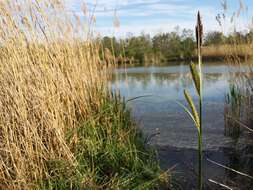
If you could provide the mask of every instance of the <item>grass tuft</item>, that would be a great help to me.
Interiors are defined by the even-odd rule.
[[[143,137],[131,120],[129,112],[125,110],[123,104],[118,100],[108,98],[103,101],[100,109],[90,117],[90,119],[82,124],[76,129],[69,132],[71,134],[69,138],[77,137],[78,142],[73,149],[74,155],[77,159],[77,165],[73,168],[69,168],[69,166],[63,162],[55,160],[48,162],[48,170],[51,174],[49,179],[43,181],[39,186],[43,189],[80,189],[84,188],[97,189],[156,189],[163,183],[165,183],[164,174],[162,176],[156,157],[154,150],[150,149],[149,150],[145,149]]]

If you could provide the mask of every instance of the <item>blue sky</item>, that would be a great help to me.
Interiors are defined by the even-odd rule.
[[[82,16],[81,5],[85,2],[90,13],[95,9],[96,21],[96,31],[104,35],[126,36],[128,32],[137,35],[142,32],[153,35],[160,32],[172,31],[177,26],[183,28],[194,29],[196,13],[199,9],[202,14],[205,30],[205,31],[218,30],[222,30],[226,32],[231,31],[236,26],[237,30],[243,30],[248,29],[252,19],[252,14],[246,12],[253,9],[253,0],[227,0],[227,5],[228,9],[226,12],[226,18],[222,28],[221,28],[215,18],[219,13],[223,13],[221,2],[223,0],[83,0],[66,0],[67,6],[78,15]],[[238,18],[236,15],[233,24],[229,21],[234,12],[237,13],[241,6],[241,14]],[[113,23],[115,19],[115,13],[120,23],[120,26],[115,28]],[[245,5],[240,6],[240,2]]]

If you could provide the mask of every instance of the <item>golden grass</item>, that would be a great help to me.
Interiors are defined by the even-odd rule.
[[[79,34],[85,27],[78,17],[69,14],[59,0],[27,0],[17,1],[7,0],[0,3],[0,98],[0,189],[32,189],[34,182],[42,179],[48,176],[45,161],[50,160],[62,159],[67,160],[70,166],[75,166],[76,161],[71,149],[78,139],[74,137],[68,144],[65,140],[66,132],[69,128],[76,128],[81,121],[88,117],[90,112],[100,105],[100,98],[107,80],[106,69],[101,69],[100,60],[98,54],[98,48],[86,39]]]
[[[232,45],[229,44],[225,45],[216,45],[203,47],[202,50],[203,57],[210,57],[231,58],[237,58],[235,57],[242,58],[249,58],[253,56],[252,46],[247,44],[243,45]]]

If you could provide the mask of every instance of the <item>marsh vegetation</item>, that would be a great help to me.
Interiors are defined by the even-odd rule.
[[[159,184],[167,182],[168,178],[167,172],[162,172],[155,157],[155,153],[144,146],[144,138],[130,119],[129,113],[120,97],[113,95],[108,87],[108,81],[110,77],[110,68],[103,64],[99,55],[99,44],[95,43],[92,33],[76,14],[70,14],[59,0],[34,1],[30,0],[22,1],[1,1],[0,6],[0,92],[0,189],[122,189],[126,188],[149,189],[155,189]],[[84,11],[84,15],[92,20],[93,18]]]
[[[227,35],[216,31],[205,34],[201,29],[200,15],[198,19],[197,36],[192,30],[175,28],[175,31],[151,36],[144,34],[140,36],[129,35],[126,39],[120,39],[108,37],[99,37],[94,34],[92,26],[96,19],[94,14],[89,12],[83,5],[83,19],[74,13],[69,12],[62,1],[54,0],[34,0],[12,1],[0,1],[0,178],[0,189],[175,189],[197,189],[241,188],[248,189],[252,187],[253,148],[252,137],[253,132],[252,125],[253,102],[252,97],[252,65],[250,59],[253,51],[250,45],[253,39],[251,29],[247,33],[233,32]],[[182,106],[190,108],[188,112],[193,122],[186,116],[184,111],[176,102]],[[202,62],[202,58],[214,60],[224,58],[223,62]],[[182,64],[178,62],[169,62],[174,60],[187,61]],[[130,65],[125,63],[139,63]],[[122,63],[120,67],[114,68]]]

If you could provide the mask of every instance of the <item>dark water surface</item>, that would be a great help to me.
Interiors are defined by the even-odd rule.
[[[163,169],[168,169],[175,165],[173,176],[182,189],[195,189],[197,180],[196,176],[197,162],[197,131],[192,122],[184,111],[177,103],[177,101],[186,105],[183,94],[185,88],[189,90],[194,100],[197,100],[197,95],[194,88],[188,66],[184,65],[138,67],[122,68],[116,69],[111,83],[113,90],[118,90],[126,99],[130,99],[141,96],[147,96],[130,101],[127,105],[131,108],[133,117],[140,125],[143,131],[148,135],[160,133],[150,142],[158,148],[160,162]],[[220,187],[208,182],[208,178],[228,185],[234,189],[253,189],[253,180],[247,177],[242,177],[231,172],[208,161],[207,158],[238,170],[245,173],[253,175],[253,165],[252,161],[253,155],[253,151],[249,139],[253,139],[244,137],[250,134],[242,134],[242,137],[236,140],[229,137],[224,136],[224,108],[225,94],[229,91],[229,87],[235,79],[231,73],[247,72],[247,68],[241,67],[232,67],[222,63],[210,63],[204,65],[203,71],[204,73],[204,89],[203,93],[204,99],[203,138],[204,150],[204,174],[207,184],[205,189],[223,189]]]

